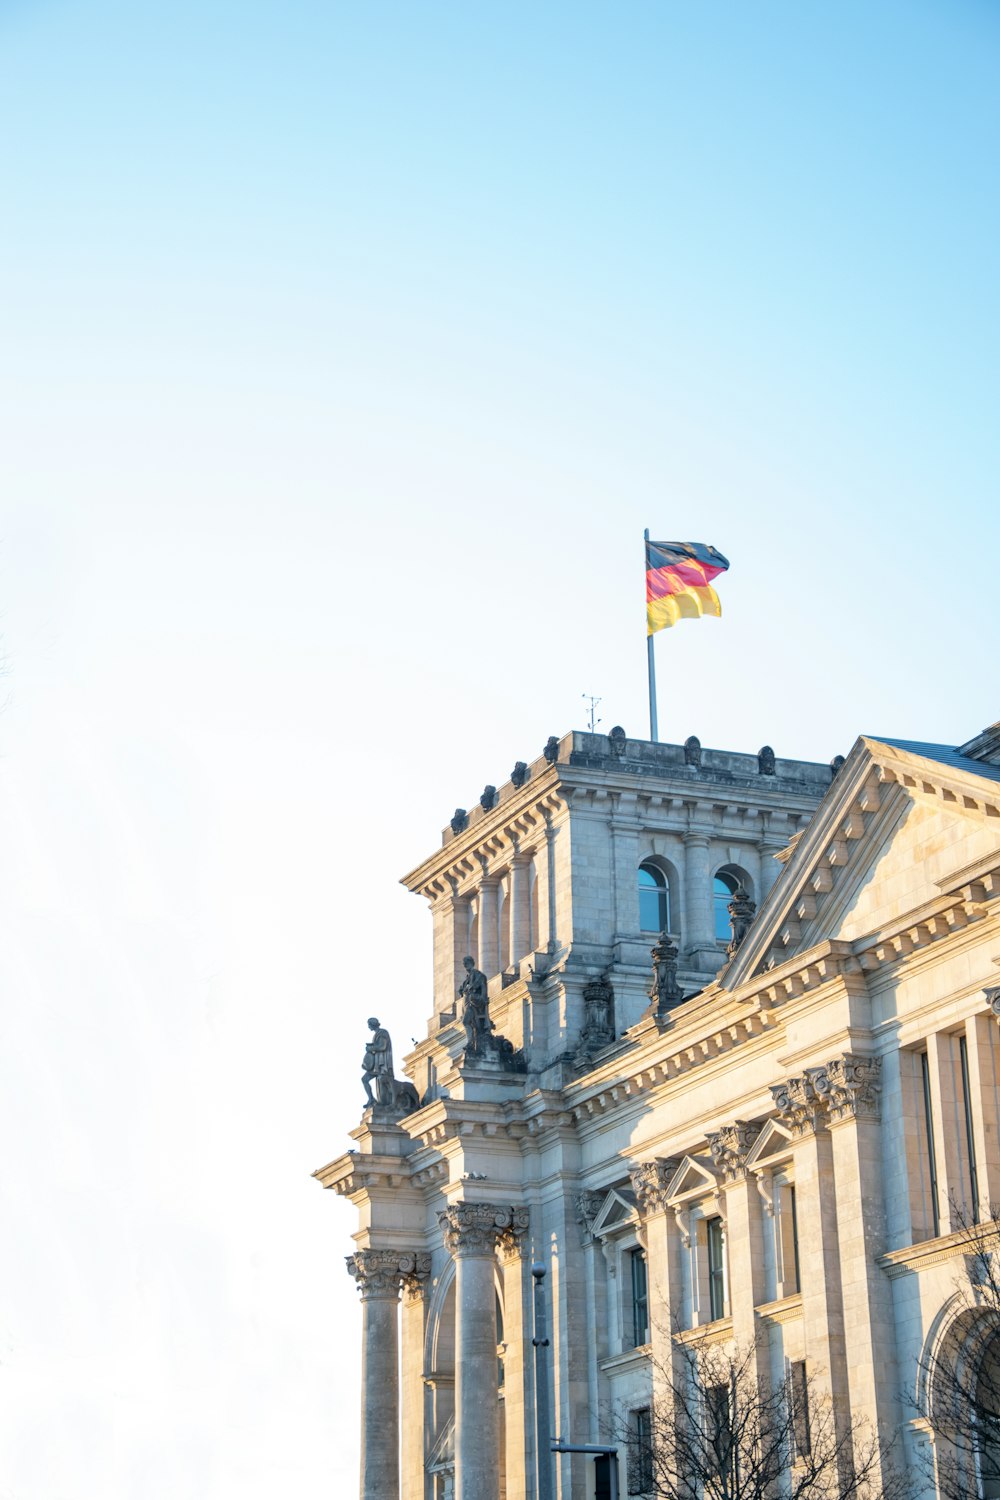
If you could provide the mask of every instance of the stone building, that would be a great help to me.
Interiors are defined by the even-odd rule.
[[[551,1430],[572,1442],[610,1443],[612,1411],[642,1433],[652,1405],[654,1374],[700,1340],[756,1348],[771,1377],[799,1368],[831,1396],[838,1423],[861,1419],[899,1439],[915,1498],[934,1495],[920,1452],[936,1435],[907,1402],[927,1352],[956,1336],[964,1222],[985,1217],[1000,1194],[1000,725],[958,748],[864,737],[830,766],[748,755],[584,733],[570,733],[450,822],[438,850],[404,880],[430,903],[434,936],[434,999],[425,1037],[405,1059],[406,1085],[383,1075],[346,1152],[314,1175],[358,1208],[350,1265],[363,1298],[362,1500],[519,1500],[536,1495],[531,1266],[546,1269]],[[552,1461],[558,1500],[590,1500],[602,1482],[594,1459],[566,1454]]]

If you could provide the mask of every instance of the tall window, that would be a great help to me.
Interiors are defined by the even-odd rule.
[[[799,1459],[805,1458],[811,1452],[811,1439],[808,1397],[808,1381],[805,1361],[794,1361],[788,1367],[788,1383],[787,1392],[790,1409],[793,1442],[795,1457]]]
[[[647,861],[640,866],[638,874],[640,929],[645,932],[659,932],[670,931],[670,890],[666,875],[655,865]]]
[[[725,1316],[726,1287],[725,1260],[725,1244],[723,1223],[721,1217],[716,1216],[706,1220],[708,1270],[709,1310],[711,1319],[716,1320]]]
[[[964,1108],[964,1130],[971,1202],[971,1211],[973,1223],[979,1224],[979,1196],[972,1109],[971,1099],[967,1043],[966,1038],[963,1033],[959,1038],[959,1047],[962,1097]]]
[[[633,1347],[637,1348],[648,1342],[649,1334],[648,1305],[648,1285],[646,1259],[644,1253],[640,1248],[629,1252],[631,1275],[631,1294]]]
[[[800,1290],[798,1233],[795,1188],[791,1183],[781,1182],[777,1191],[777,1222],[780,1265],[780,1276],[783,1296],[789,1296]]]
[[[934,1140],[932,1097],[928,1055],[924,1051],[920,1056],[920,1062],[922,1085],[930,1195],[934,1238],[940,1236],[940,1222],[936,1154]]]
[[[738,1481],[737,1457],[733,1426],[734,1411],[733,1404],[735,1393],[733,1386],[727,1383],[706,1387],[705,1394],[706,1436],[711,1458],[719,1475],[729,1477],[725,1487],[725,1494],[733,1493],[730,1487]]]
[[[738,880],[726,871],[720,871],[713,879],[713,900],[715,919],[715,936],[718,942],[729,943],[732,934],[732,930],[728,907],[738,888]]]
[[[652,1418],[650,1408],[639,1408],[631,1413],[630,1447],[628,1469],[628,1494],[633,1495],[643,1495],[653,1488]]]

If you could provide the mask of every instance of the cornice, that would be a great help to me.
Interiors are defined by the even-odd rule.
[[[756,1305],[755,1312],[758,1316],[772,1323],[782,1325],[801,1319],[802,1315],[802,1293],[796,1293],[790,1296],[767,1303]]]
[[[877,1261],[891,1279],[925,1270],[967,1254],[980,1254],[995,1250],[1000,1244],[1000,1227],[991,1221],[984,1225],[968,1228],[884,1253]]]

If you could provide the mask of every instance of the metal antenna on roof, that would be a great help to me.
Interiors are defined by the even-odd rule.
[[[583,693],[581,696],[590,703],[589,714],[589,732],[594,733],[597,724],[601,723],[602,719],[596,715],[596,707],[602,701],[601,697],[596,696]]]

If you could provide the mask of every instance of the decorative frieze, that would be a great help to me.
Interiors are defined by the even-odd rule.
[[[461,1203],[441,1211],[438,1216],[446,1248],[456,1258],[466,1256],[493,1256],[500,1236],[506,1233],[522,1234],[527,1230],[529,1214],[527,1208],[507,1207],[484,1203]]]
[[[630,1178],[641,1216],[645,1217],[664,1210],[668,1206],[667,1189],[679,1166],[679,1159],[674,1158],[664,1159],[658,1158],[651,1161],[642,1163],[630,1171]]]
[[[851,1118],[871,1118],[876,1120],[880,1117],[881,1071],[881,1058],[866,1058],[845,1054],[840,1058],[832,1060],[823,1068],[811,1070],[815,1090],[827,1105],[832,1123]]]
[[[746,1177],[746,1158],[762,1128],[759,1123],[737,1120],[708,1137],[709,1150],[716,1165],[722,1172],[725,1183],[736,1182]]]
[[[430,1255],[393,1249],[368,1248],[357,1251],[346,1259],[347,1272],[354,1277],[363,1301],[380,1298],[394,1301],[398,1299],[401,1282],[416,1275],[420,1267],[427,1266],[422,1275],[429,1275]]]

